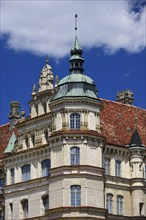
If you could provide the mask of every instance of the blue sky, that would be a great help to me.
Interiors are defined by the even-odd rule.
[[[128,88],[134,92],[135,100],[135,105],[141,108],[146,108],[146,60],[145,39],[146,35],[145,26],[146,9],[145,5],[145,1],[121,1],[117,0],[97,1],[78,1],[75,5],[73,1],[22,1],[20,2],[12,0],[2,2],[1,13],[1,32],[0,71],[1,80],[0,101],[0,124],[7,123],[10,106],[10,102],[14,100],[20,101],[21,105],[20,109],[25,109],[27,115],[29,115],[29,107],[28,102],[31,98],[32,87],[34,83],[38,84],[38,79],[45,62],[47,53],[49,56],[49,62],[53,70],[54,76],[59,75],[60,79],[69,73],[69,53],[74,41],[74,14],[78,12],[78,37],[83,50],[83,56],[85,61],[84,66],[85,70],[84,73],[91,77],[96,83],[100,98],[104,98],[110,100],[115,100],[117,92]]]

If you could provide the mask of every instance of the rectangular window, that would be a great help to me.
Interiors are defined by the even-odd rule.
[[[119,196],[121,195],[117,196],[117,214],[119,215],[123,215],[123,196]]]
[[[110,175],[110,159],[106,158],[105,157],[104,161],[105,175]]]
[[[111,194],[107,194],[106,197],[106,208],[108,209],[108,213],[112,213],[113,211],[113,195]]]
[[[79,165],[80,163],[80,148],[78,147],[73,147],[70,149],[71,157],[71,165]]]
[[[121,176],[121,161],[117,160],[115,162],[115,176]]]
[[[28,200],[26,199],[22,201],[21,204],[22,204],[23,216],[25,219],[28,217]]]
[[[14,169],[13,167],[10,171],[11,175],[11,184],[14,184]]]
[[[22,168],[22,181],[26,181],[30,179],[30,165],[24,165]]]
[[[145,170],[144,177],[146,180],[146,166],[145,164]]]
[[[79,186],[71,186],[71,206],[80,206],[81,204],[81,187]]]
[[[48,195],[44,195],[43,197],[42,195],[42,200],[44,208],[45,211],[49,209],[49,196]]]

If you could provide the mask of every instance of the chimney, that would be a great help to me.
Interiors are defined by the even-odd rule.
[[[117,92],[116,101],[119,102],[120,102],[124,104],[133,105],[134,103],[134,96],[133,92],[128,89],[121,91],[118,93]]]
[[[10,104],[10,112],[8,116],[8,117],[10,121],[10,130],[12,130],[16,123],[19,118],[20,120],[20,112],[19,111],[20,107],[20,103],[17,101],[12,101]]]

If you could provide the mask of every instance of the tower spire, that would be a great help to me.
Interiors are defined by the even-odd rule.
[[[78,15],[76,13],[75,15],[75,31],[77,31],[77,19]]]
[[[84,59],[82,57],[82,49],[79,43],[77,36],[77,19],[78,15],[76,13],[75,16],[75,37],[74,44],[70,52],[71,56],[70,61],[69,59],[70,65],[70,71],[71,75],[73,73],[78,73],[83,74],[84,69],[83,67]]]

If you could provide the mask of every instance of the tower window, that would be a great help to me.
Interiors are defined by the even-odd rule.
[[[123,196],[119,195],[117,197],[117,214],[119,215],[123,215]]]
[[[73,129],[80,129],[80,114],[76,113],[72,113],[70,116],[70,128]]]
[[[112,213],[113,211],[113,195],[111,194],[107,194],[106,197],[106,208],[108,209],[108,213]]]
[[[14,184],[15,172],[14,174],[14,169],[13,167],[10,171],[11,177],[11,184]]]
[[[49,176],[50,165],[50,161],[51,160],[47,159],[43,161],[42,161],[41,165],[42,169],[42,177]]]
[[[31,137],[32,145],[35,146],[35,135],[33,133]]]
[[[29,200],[25,199],[21,201],[22,208],[23,212],[23,216],[25,220],[28,216],[28,201]]]
[[[105,175],[110,175],[110,159],[106,158],[105,157],[104,161]]]
[[[121,161],[117,160],[115,162],[115,176],[121,176]]]
[[[28,163],[26,166],[25,164],[22,168],[22,181],[26,181],[30,179],[30,166]]]
[[[29,146],[28,137],[26,135],[25,140],[25,145],[27,149]]]
[[[75,186],[71,186],[71,206],[80,206],[81,204],[81,186],[73,185]]]
[[[70,149],[71,159],[71,165],[79,165],[80,163],[80,148],[78,147],[73,147]]]

